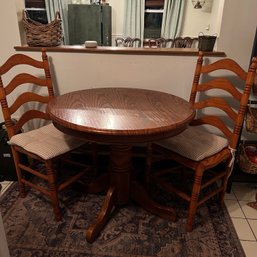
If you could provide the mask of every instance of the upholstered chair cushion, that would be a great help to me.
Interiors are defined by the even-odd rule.
[[[228,146],[228,140],[222,137],[206,131],[201,129],[198,127],[189,126],[185,131],[181,133],[176,136],[156,142],[154,142],[177,153],[185,157],[195,161],[199,161],[218,152],[224,148]]]
[[[78,139],[63,133],[55,128],[53,124],[50,124],[39,128],[25,133],[18,134],[12,137],[9,142],[12,145],[16,145],[21,147],[28,151],[37,155],[46,160],[51,159],[57,156],[67,152],[80,146],[86,143],[85,141]]]

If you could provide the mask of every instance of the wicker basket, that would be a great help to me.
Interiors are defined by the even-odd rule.
[[[257,133],[257,108],[251,107],[253,106],[248,106],[246,113],[245,121],[246,127],[246,129],[248,132]]]
[[[24,9],[23,14],[23,23],[26,34],[27,44],[30,46],[57,46],[61,44],[62,42],[63,37],[61,20],[59,12],[56,12],[55,19],[51,22],[47,24],[43,24],[35,21],[29,18],[28,14]]]
[[[239,166],[242,171],[246,173],[253,174],[257,174],[257,163],[253,162],[250,158],[248,154],[246,152],[247,147],[252,147],[255,149],[257,149],[257,146],[255,145],[241,144],[240,147],[240,151],[238,156],[238,160]],[[256,159],[257,157],[257,151],[256,154]]]
[[[198,41],[199,41],[198,45],[199,51],[205,51],[210,52],[208,51],[213,51],[213,50],[216,40],[217,37],[213,35],[214,36],[211,36],[203,35],[201,32],[198,37]]]

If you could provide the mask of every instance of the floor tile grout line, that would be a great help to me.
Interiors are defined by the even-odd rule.
[[[240,239],[240,242],[257,242],[256,240],[242,239]]]
[[[240,200],[238,200],[238,205],[239,205],[241,210],[245,217],[245,219],[247,219],[246,215],[240,203]]]
[[[245,218],[252,221],[257,221],[257,218]]]
[[[249,225],[254,237],[256,242],[257,242],[257,238],[251,225],[252,224],[250,224],[248,219],[246,219],[246,220],[248,224]]]
[[[247,220],[246,221],[253,235],[254,239],[255,240],[251,240],[239,239],[241,243],[241,241],[246,241],[257,242],[257,239],[253,230],[251,226],[246,218],[238,217],[234,218],[236,217],[232,217],[230,216],[231,219],[243,220]],[[239,237],[239,232],[234,225],[237,234]]]

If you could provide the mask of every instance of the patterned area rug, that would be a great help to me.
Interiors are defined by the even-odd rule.
[[[112,217],[96,241],[92,244],[87,243],[85,236],[85,230],[94,219],[100,209],[104,195],[93,195],[71,190],[62,196],[62,206],[64,217],[62,222],[54,222],[51,206],[47,199],[31,189],[25,199],[19,198],[17,184],[15,182],[0,199],[0,210],[2,214],[10,251],[11,257],[80,257],[84,256],[97,257],[151,257],[155,256],[164,257],[241,257],[245,256],[229,216],[225,207],[221,207],[213,201],[203,205],[199,209],[196,220],[196,227],[192,233],[185,233],[186,215],[186,206],[179,201],[166,198],[166,194],[158,193],[160,200],[176,207],[179,219],[175,222],[170,222],[152,215],[133,203],[114,212]]]

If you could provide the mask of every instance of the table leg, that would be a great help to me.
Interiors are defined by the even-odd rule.
[[[96,238],[99,234],[109,218],[115,205],[123,205],[128,203],[130,198],[130,172],[132,168],[132,146],[126,145],[112,145],[111,149],[110,172],[110,187],[106,195],[102,208],[95,221],[89,227],[86,231],[86,238],[88,242],[92,243]]]
[[[90,243],[92,243],[96,238],[98,236],[102,229],[105,225],[108,219],[111,214],[112,210],[115,205],[114,196],[115,198],[115,191],[113,187],[110,187],[108,191],[105,198],[103,205],[99,214],[94,223],[90,225],[88,229],[86,231],[86,240]]]

